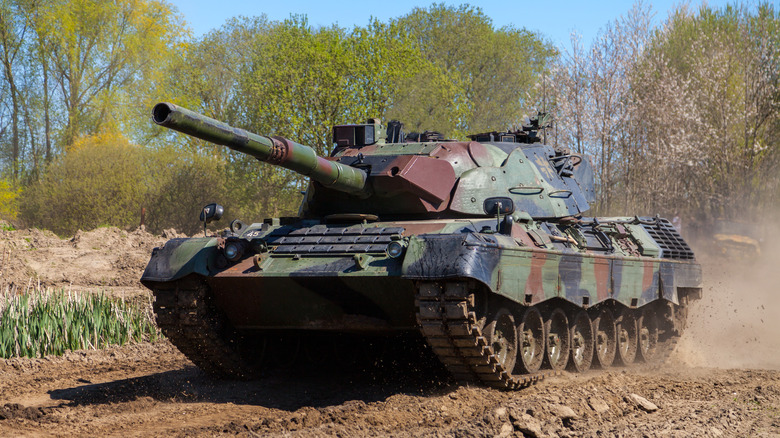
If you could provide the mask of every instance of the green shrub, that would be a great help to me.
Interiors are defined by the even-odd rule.
[[[179,151],[173,148],[157,150],[148,164],[154,178],[150,178],[147,200],[144,205],[147,210],[147,227],[155,233],[171,227],[190,235],[197,233],[203,227],[197,220],[203,206],[213,202],[227,203],[228,195],[226,180],[226,163],[223,157],[205,155],[200,153]]]
[[[19,192],[20,191],[11,186],[11,185],[8,181],[0,180],[0,220],[14,220],[17,214],[17,203],[16,203]]]
[[[51,164],[41,180],[33,183],[24,189],[20,198],[20,215],[25,225],[48,229],[60,235],[71,235],[79,229],[93,229],[107,224],[127,228],[138,226],[140,219],[140,211],[147,194],[145,164],[149,156],[149,151],[131,144],[121,136],[103,135],[88,138],[71,147],[66,154],[60,157]]]
[[[103,226],[114,226],[132,230],[140,225],[142,208],[147,210],[145,224],[149,230],[157,233],[167,228],[174,228],[192,235],[200,228],[197,219],[201,207],[209,203],[225,199],[225,159],[172,148],[150,149],[130,144],[124,137],[113,135],[100,135],[81,140],[50,165],[42,178],[26,187],[20,197],[20,217],[26,226],[47,229],[64,236],[71,235],[80,229],[88,230]]]
[[[42,178],[25,187],[18,199],[21,222],[26,226],[48,229],[62,236],[72,235],[79,229],[88,230],[103,226],[114,226],[132,230],[140,225],[142,208],[146,210],[145,225],[153,234],[172,227],[191,236],[203,228],[198,219],[201,207],[217,201],[226,207],[224,219],[213,227],[223,228],[233,219],[238,218],[250,223],[271,216],[295,214],[300,200],[300,176],[290,171],[261,163],[250,157],[220,154],[209,147],[200,152],[178,147],[151,149],[130,144],[123,136],[104,134],[82,139],[49,166]]]

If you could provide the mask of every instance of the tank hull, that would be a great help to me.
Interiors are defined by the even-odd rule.
[[[416,222],[389,222],[349,225],[307,223],[279,226],[253,225],[239,237],[176,239],[155,251],[141,282],[154,291],[158,303],[181,303],[179,283],[197,283],[210,307],[204,313],[222,315],[220,324],[242,339],[265,336],[270,333],[339,333],[365,335],[390,335],[400,333],[420,333],[446,365],[452,348],[437,351],[442,343],[462,341],[463,335],[447,334],[456,322],[474,323],[466,334],[468,342],[486,338],[480,334],[489,324],[484,321],[500,308],[512,309],[513,321],[537,308],[542,315],[558,309],[570,320],[581,310],[596,316],[605,308],[617,315],[631,315],[635,330],[640,330],[638,321],[649,309],[663,314],[668,338],[682,330],[680,319],[665,309],[681,309],[690,299],[699,297],[701,286],[701,268],[693,259],[663,258],[661,246],[652,247],[653,236],[644,232],[638,219],[618,218],[624,229],[599,248],[580,245],[573,237],[572,225],[552,223],[516,224],[504,234],[488,229],[495,221],[465,219]],[[243,242],[247,248],[262,239],[264,250],[226,263],[223,252],[229,242]],[[182,339],[180,319],[162,328],[182,350],[191,349],[192,338]],[[491,381],[502,388],[521,387],[529,377],[519,378]],[[403,254],[392,258],[385,249],[390,242],[402,242]],[[170,315],[172,306],[157,306],[157,314]],[[235,376],[230,370],[213,374]],[[196,363],[207,361],[194,353]],[[532,377],[539,373],[515,373]],[[455,322],[447,320],[455,312]],[[482,353],[468,350],[467,355]]]

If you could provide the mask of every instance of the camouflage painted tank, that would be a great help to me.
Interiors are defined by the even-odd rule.
[[[252,377],[273,357],[291,359],[308,338],[312,350],[333,344],[332,355],[339,355],[336,340],[340,335],[377,336],[407,335],[428,347],[456,379],[501,388],[520,388],[552,370],[576,370],[663,359],[684,328],[687,302],[701,295],[701,270],[687,244],[668,220],[656,217],[583,217],[593,196],[593,175],[589,162],[579,155],[540,143],[537,124],[512,132],[495,132],[471,136],[471,141],[450,141],[433,132],[404,136],[399,123],[334,126],[334,149],[330,157],[318,157],[312,149],[283,138],[251,134],[168,103],[160,103],[153,110],[154,122],[307,175],[311,179],[297,218],[271,218],[245,227],[236,222],[219,236],[171,240],[154,251],[141,283],[154,291],[157,322],[174,344],[202,369],[217,376]],[[200,219],[207,221],[219,215],[218,205],[206,207]]]

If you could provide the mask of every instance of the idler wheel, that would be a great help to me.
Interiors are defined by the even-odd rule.
[[[593,325],[586,311],[580,309],[570,323],[571,351],[568,369],[578,372],[583,372],[589,369],[593,361],[594,343]]]
[[[593,320],[595,353],[594,356],[594,365],[603,368],[607,368],[611,366],[615,358],[617,341],[615,320],[612,313],[609,309],[604,308],[599,311],[597,317]]]
[[[624,309],[621,313],[616,322],[617,336],[617,360],[624,365],[629,365],[633,363],[637,355],[638,335],[637,322],[631,310]]]
[[[637,324],[638,328],[638,346],[637,353],[638,359],[647,362],[651,362],[656,359],[658,348],[658,343],[659,325],[656,312],[648,309],[642,312]]]
[[[539,370],[543,362],[545,347],[544,324],[542,317],[538,309],[534,307],[530,307],[524,313],[518,328],[518,363],[521,373],[534,373]]]
[[[514,369],[517,358],[518,334],[514,317],[508,309],[501,307],[490,319],[490,320],[483,330],[483,334],[487,340],[488,345],[491,346],[499,364],[509,373]]]
[[[559,308],[555,308],[549,315],[545,322],[546,354],[546,363],[549,364],[550,368],[556,371],[563,370],[566,366],[568,361],[570,350],[570,341],[568,320],[563,310]]]

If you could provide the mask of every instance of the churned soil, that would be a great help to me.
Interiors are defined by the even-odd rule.
[[[272,374],[251,382],[210,380],[167,341],[129,345],[97,351],[74,351],[61,357],[0,359],[0,436],[279,436],[302,437],[318,436],[537,437],[715,437],[780,436],[780,298],[777,255],[765,253],[758,259],[735,261],[704,257],[705,281],[704,298],[690,309],[690,326],[667,364],[660,368],[634,367],[555,376],[520,391],[507,392],[440,381],[414,371],[376,370],[359,373],[319,372]],[[65,240],[46,232],[30,230],[0,232],[0,287],[21,288],[34,284],[71,290],[92,290],[127,295],[148,294],[137,282],[152,250],[173,235],[154,236],[141,230],[129,232],[103,227]]]
[[[614,369],[553,377],[521,391],[508,392],[407,378],[389,381],[369,375],[271,376],[252,382],[213,381],[202,373],[165,341],[97,351],[73,352],[59,358],[0,360],[0,436],[120,436],[329,436],[352,437],[379,436],[483,437],[678,436],[780,436],[780,372],[765,370],[690,368],[675,361],[664,371]]]

